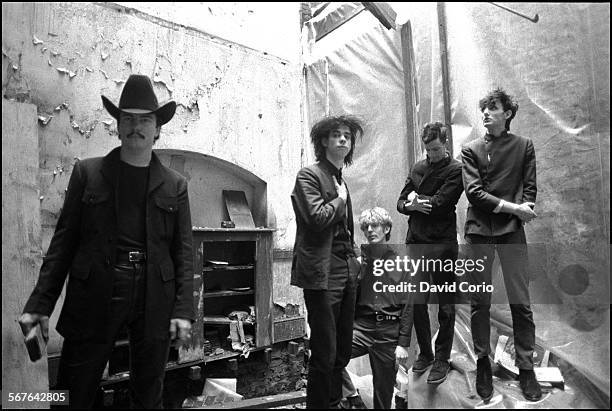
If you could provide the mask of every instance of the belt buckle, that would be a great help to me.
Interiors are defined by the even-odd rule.
[[[128,259],[130,262],[137,263],[142,262],[142,255],[143,253],[136,251],[131,251],[129,252],[128,253]]]
[[[382,314],[376,314],[376,321],[380,322],[384,320],[384,315]]]

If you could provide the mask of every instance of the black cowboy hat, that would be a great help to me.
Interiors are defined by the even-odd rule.
[[[121,112],[132,113],[137,114],[154,113],[158,119],[161,126],[171,120],[175,113],[176,107],[176,103],[172,101],[160,106],[153,90],[152,82],[148,76],[132,74],[125,83],[119,102],[119,107],[115,106],[107,97],[101,96],[105,108],[115,119],[119,118]]]

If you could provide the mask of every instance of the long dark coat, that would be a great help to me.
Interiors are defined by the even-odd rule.
[[[116,193],[120,156],[120,149],[116,148],[106,156],[82,160],[75,164],[55,232],[42,265],[36,286],[23,311],[51,315],[66,278],[69,278],[66,290],[66,296],[57,325],[58,332],[67,339],[105,341],[109,338],[107,328],[112,291],[113,275],[117,238]],[[162,165],[157,156],[153,153],[150,168],[146,205],[146,228],[147,260],[145,330],[145,338],[168,338],[170,318],[194,319],[193,298],[193,272],[192,231],[186,179],[178,173]]]

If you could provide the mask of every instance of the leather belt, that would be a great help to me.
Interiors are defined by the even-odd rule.
[[[134,263],[132,264],[142,263],[146,263],[146,252],[142,251],[130,251],[118,250],[116,256],[116,262],[119,264]]]
[[[375,317],[376,321],[396,321],[400,319],[400,316],[390,315],[382,313],[376,313],[372,315]]]

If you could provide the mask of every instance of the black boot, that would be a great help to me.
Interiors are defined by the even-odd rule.
[[[427,384],[439,384],[445,381],[450,369],[450,365],[448,361],[436,359],[434,362],[427,379]]]
[[[519,369],[519,383],[525,398],[530,401],[539,401],[542,397],[542,392],[539,383],[538,383],[533,370]]]
[[[476,390],[477,392],[484,402],[488,402],[492,398],[493,394],[492,373],[491,365],[488,357],[484,357],[477,360],[477,367]]]
[[[417,358],[413,364],[412,369],[413,373],[415,373],[419,374],[425,372],[428,367],[434,362],[434,359],[433,354],[429,356],[425,355],[422,353],[420,353]]]

